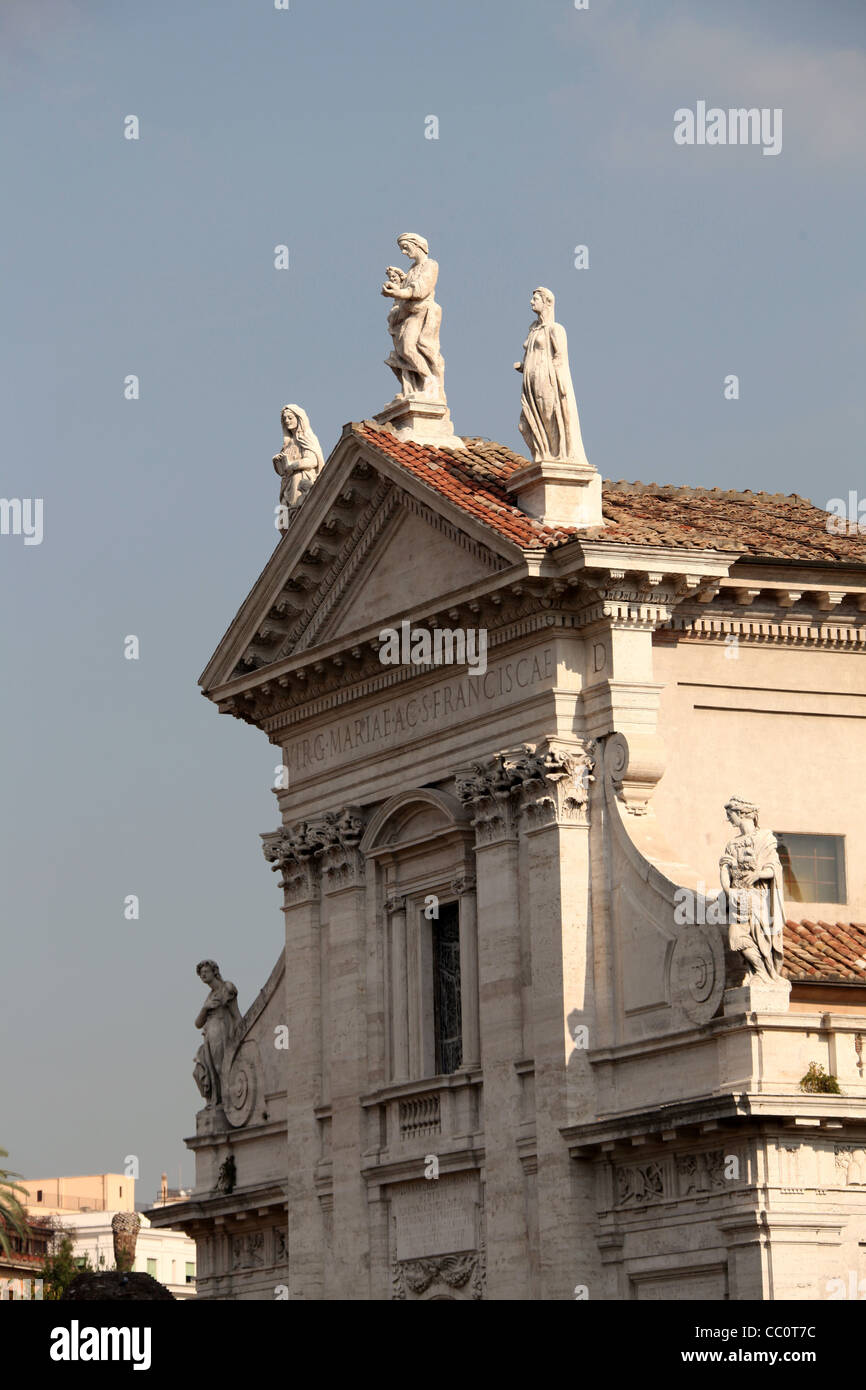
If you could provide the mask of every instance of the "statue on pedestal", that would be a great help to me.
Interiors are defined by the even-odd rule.
[[[587,463],[581,436],[577,407],[570,373],[565,329],[554,321],[555,295],[549,290],[541,286],[532,293],[531,306],[537,317],[529,329],[524,345],[524,359],[513,366],[523,374],[522,406],[519,427],[534,462],[567,461]]]
[[[758,829],[758,807],[744,800],[733,796],[725,807],[728,820],[738,833],[726,846],[720,861],[720,877],[727,901],[728,943],[731,950],[740,952],[747,963],[750,975],[766,984],[782,980],[783,936],[785,913],[783,890],[783,873],[775,837],[770,831]]]
[[[440,352],[439,339],[442,311],[434,299],[438,273],[438,263],[428,257],[428,241],[416,234],[403,234],[397,239],[400,250],[413,262],[406,272],[389,266],[380,293],[396,301],[388,316],[388,329],[395,346],[385,361],[400,382],[400,389],[393,400],[398,401],[420,395],[431,401],[444,402],[444,362]]]

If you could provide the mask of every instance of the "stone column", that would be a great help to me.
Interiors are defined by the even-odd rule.
[[[492,1300],[518,1300],[530,1297],[530,1255],[525,1213],[524,1177],[517,1146],[520,1120],[520,1081],[514,1065],[523,1058],[523,1035],[518,875],[518,842],[511,785],[502,775],[502,762],[499,758],[483,770],[479,766],[458,777],[458,797],[472,809],[476,838],[478,975],[480,1043],[483,1078],[485,1125],[485,1211],[487,1246],[487,1297]]]
[[[392,1065],[392,1082],[408,1081],[409,1071],[408,1003],[406,919],[406,901],[404,897],[391,893],[385,901],[385,912],[390,918],[391,1039]]]
[[[478,960],[476,878],[465,873],[453,880],[452,887],[459,897],[459,931],[460,953],[462,1043],[462,1058],[460,1070],[474,1069],[480,1065],[479,1010],[478,997]]]
[[[545,1300],[570,1299],[577,1283],[600,1291],[601,1269],[595,1242],[594,1174],[590,1163],[576,1164],[569,1156],[561,1131],[564,1125],[590,1121],[595,1115],[595,1091],[587,1051],[594,1041],[588,802],[593,763],[590,748],[553,749],[547,744],[521,763],[520,822],[526,840],[531,950],[540,1297]]]
[[[303,825],[265,837],[264,853],[274,868],[282,870],[286,942],[285,1021],[289,1031],[288,1050],[279,1054],[285,1061],[288,1166],[287,1177],[287,1251],[289,1298],[295,1300],[316,1300],[322,1297],[324,1272],[321,1218],[316,1190],[316,1170],[320,1155],[320,1133],[314,1111],[322,1101],[322,1074],[319,865],[306,849]]]
[[[369,1300],[369,1275],[369,1229],[366,1188],[358,1162],[366,1144],[366,1117],[359,1101],[368,1085],[366,994],[364,987],[367,945],[365,863],[357,847],[364,826],[359,816],[351,810],[326,818],[328,843],[322,854],[323,917],[327,920],[329,979],[329,1037],[325,1039],[330,1062],[331,1092],[331,1153],[333,1193],[333,1233],[332,1262],[326,1282],[329,1296],[342,1300]]]

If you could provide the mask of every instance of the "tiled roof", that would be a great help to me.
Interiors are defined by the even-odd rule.
[[[401,441],[391,432],[366,421],[351,427],[361,438],[487,526],[523,548],[549,548],[564,543],[577,533],[586,539],[603,539],[619,543],[709,549],[767,558],[866,564],[866,534],[836,535],[827,531],[828,513],[801,496],[605,481],[603,487],[604,528],[546,527],[521,512],[504,486],[511,474],[528,460],[500,444],[478,438],[465,438],[465,450],[450,450]]]
[[[783,975],[795,982],[819,981],[823,982],[844,981],[866,983],[866,923],[794,921],[789,919],[785,926]]]

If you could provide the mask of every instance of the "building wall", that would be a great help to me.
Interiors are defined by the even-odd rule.
[[[663,683],[658,729],[668,750],[668,767],[653,799],[653,808],[662,825],[675,837],[683,858],[713,887],[718,886],[718,860],[727,835],[722,803],[732,794],[755,798],[761,809],[762,825],[790,832],[845,835],[849,901],[789,904],[789,916],[812,919],[862,921],[866,915],[866,779],[862,776],[866,735],[866,678],[862,653],[766,645],[741,641],[736,648],[720,642],[655,643],[652,656],[657,679]]]

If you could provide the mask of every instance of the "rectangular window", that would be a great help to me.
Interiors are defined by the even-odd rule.
[[[195,1281],[195,1267],[194,1262],[186,1262],[185,1267],[185,1280],[188,1285]]]
[[[154,1258],[147,1258],[146,1265],[147,1266],[146,1270],[147,1274],[155,1278],[157,1277],[157,1260]]]
[[[444,903],[439,905],[439,917],[432,921],[435,1059],[436,1073],[440,1075],[450,1074],[457,1070],[462,1060],[459,907],[457,903]]]
[[[43,1201],[43,1190],[39,1189],[37,1191],[37,1195],[36,1199],[38,1203]]]
[[[775,832],[784,876],[785,897],[792,902],[823,902],[845,904],[847,899],[844,852],[844,837],[840,836]]]

